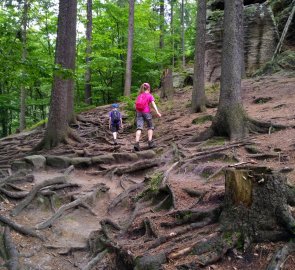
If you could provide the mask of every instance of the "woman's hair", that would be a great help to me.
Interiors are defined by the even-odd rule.
[[[139,93],[139,94],[144,92],[149,89],[151,92],[150,85],[149,83],[143,83],[140,88]]]

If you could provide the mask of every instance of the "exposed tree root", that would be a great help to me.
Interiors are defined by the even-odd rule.
[[[82,270],[90,270],[94,268],[104,257],[107,253],[108,251],[107,249],[99,253],[90,261],[88,263],[85,267],[82,268]]]
[[[115,207],[123,200],[127,197],[128,197],[130,193],[143,187],[144,186],[144,182],[140,183],[139,183],[132,186],[128,189],[121,193],[116,197],[112,200],[108,207],[108,212],[109,212]]]
[[[23,171],[20,171],[13,175],[12,175],[0,180],[0,187],[8,183],[17,182],[33,182],[34,180],[34,176]]]
[[[20,233],[24,235],[29,236],[36,237],[42,240],[45,239],[41,236],[33,229],[28,228],[18,224],[5,217],[1,215],[0,216],[0,222],[6,225],[7,225],[19,233]]]
[[[272,129],[276,130],[280,130],[288,128],[292,128],[295,126],[289,126],[277,124],[271,123],[272,122],[259,121],[255,119],[251,118],[248,117],[248,127],[250,132],[255,133],[270,133]]]
[[[101,184],[93,191],[81,197],[76,199],[72,202],[64,205],[59,208],[52,216],[43,222],[36,225],[35,228],[38,229],[44,229],[52,225],[53,222],[57,219],[66,211],[73,208],[83,204],[88,200],[93,200],[93,198],[95,198],[100,191],[104,192],[106,191],[105,186],[104,184]]]
[[[118,168],[114,169],[114,173],[118,175],[122,175],[128,173],[137,172],[135,171],[140,171],[154,167],[159,165],[160,161],[161,160],[156,159],[154,160],[145,160],[139,161],[128,166],[120,167],[116,167]]]
[[[291,241],[285,245],[275,253],[267,267],[266,270],[278,270],[283,269],[284,264],[289,254],[295,251],[295,245],[294,241]]]
[[[64,175],[68,175],[76,168],[72,165],[70,166],[64,171]]]
[[[170,228],[183,225],[185,224],[199,222],[205,219],[208,220],[208,219],[213,223],[217,222],[218,219],[220,215],[222,209],[221,205],[213,208],[201,211],[202,210],[188,210],[174,211],[173,213],[169,213],[168,216],[173,216],[176,220],[172,222],[164,222],[160,223],[161,227],[168,227]]]
[[[40,189],[41,189],[47,186],[56,184],[65,183],[67,180],[68,179],[64,176],[61,176],[46,180],[43,182],[35,186],[29,193],[26,198],[22,201],[11,211],[11,215],[14,216],[18,215],[34,198]]]
[[[13,242],[10,233],[9,227],[5,227],[4,234],[4,242],[8,257],[8,262],[7,260],[6,264],[9,270],[16,270],[20,269],[19,266],[19,254],[14,243]]]

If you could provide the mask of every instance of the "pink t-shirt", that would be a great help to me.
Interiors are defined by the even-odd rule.
[[[145,113],[150,113],[151,110],[150,109],[149,104],[153,101],[155,100],[152,94],[148,93],[144,93],[146,92],[142,93],[141,95],[145,95],[147,96],[146,100],[147,98],[148,103],[147,105],[142,112]]]

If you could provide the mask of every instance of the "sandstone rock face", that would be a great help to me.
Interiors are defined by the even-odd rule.
[[[258,3],[246,6],[245,5],[244,14],[244,50],[245,70],[246,74],[251,74],[256,69],[260,67],[272,58],[278,39],[278,34],[271,8],[269,7],[267,3]],[[214,83],[220,81],[221,67],[222,40],[223,36],[223,10],[215,10],[208,14],[209,15],[207,29],[206,53],[205,58],[205,67],[206,81]]]

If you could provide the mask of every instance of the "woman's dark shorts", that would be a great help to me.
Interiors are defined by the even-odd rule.
[[[137,112],[137,129],[142,130],[144,126],[144,122],[148,123],[147,124],[147,128],[149,129],[152,129],[153,131],[154,127],[152,120],[152,116],[151,113],[147,113]]]
[[[120,123],[112,123],[111,126],[111,131],[114,132],[118,132],[120,128]]]

